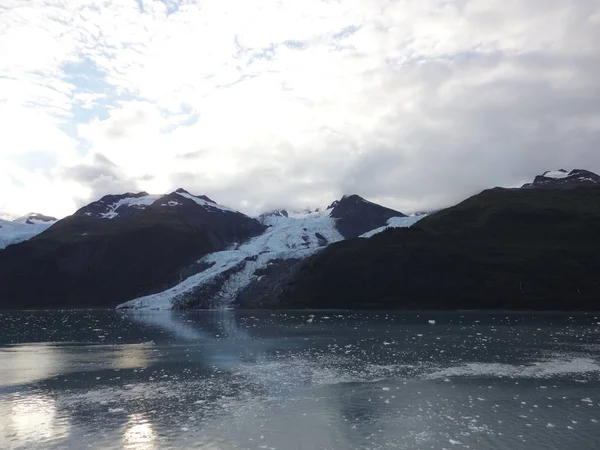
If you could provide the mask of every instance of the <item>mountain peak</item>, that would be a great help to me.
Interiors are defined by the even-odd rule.
[[[161,196],[151,195],[144,191],[136,193],[129,192],[117,195],[111,194],[103,196],[102,198],[78,210],[74,215],[88,217],[94,219],[113,219],[117,217],[121,218],[130,217],[140,212],[157,200]]]
[[[177,194],[181,196],[195,201],[195,199],[199,199],[210,203],[217,204],[215,201],[204,195],[194,195],[192,194],[188,191],[182,188],[177,188],[173,193],[173,194]]]
[[[14,220],[14,222],[18,223],[31,224],[29,225],[44,223],[52,223],[57,221],[56,217],[49,216],[39,213],[32,212]]]
[[[356,204],[362,202],[366,203],[370,203],[362,197],[356,194],[345,194],[338,200],[336,200],[330,204],[327,208],[328,209],[333,209],[335,208],[342,203],[352,203]]]
[[[390,218],[395,217],[406,217],[403,213],[371,202],[356,194],[345,195],[339,200],[335,201],[328,207],[331,211],[329,216],[337,220],[337,228],[346,239],[360,236],[366,232],[385,225]]]
[[[581,169],[574,169],[570,171],[562,169],[546,171],[541,175],[536,176],[533,182],[523,185],[522,188],[536,188],[559,189],[569,189],[577,187],[600,185],[600,176],[587,170]]]

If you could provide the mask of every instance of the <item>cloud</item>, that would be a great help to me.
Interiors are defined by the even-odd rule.
[[[57,214],[108,191],[141,189],[159,193],[182,186],[248,212],[279,206],[323,206],[344,193],[358,193],[404,211],[443,207],[492,185],[514,186],[551,167],[581,167],[600,172],[600,50],[600,11],[596,0],[550,0],[543,2],[510,0],[396,1],[373,0],[280,2],[276,0],[193,1],[5,0],[0,21],[0,107],[0,121],[8,131],[0,134],[0,189],[15,200],[0,202],[0,210],[22,208]],[[47,205],[30,202],[41,188],[48,191]]]
[[[87,191],[85,195],[79,198],[75,198],[75,202],[78,207],[83,206],[88,203],[90,199],[98,199],[105,195],[117,192],[121,193],[126,192],[139,191],[136,180],[126,178],[118,167],[104,155],[96,153],[92,157],[88,163],[81,163],[64,169],[61,178],[73,181],[87,187]]]

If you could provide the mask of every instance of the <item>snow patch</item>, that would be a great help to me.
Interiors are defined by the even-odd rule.
[[[321,218],[329,218],[333,209],[329,209],[325,209],[321,210],[321,209],[312,210],[308,209],[300,211],[288,211],[288,218],[300,219]]]
[[[542,176],[549,178],[560,179],[565,178],[569,176],[569,172],[562,169],[560,170],[554,170],[545,172]]]
[[[241,213],[232,209],[218,204],[213,202],[210,202],[194,196],[186,192],[176,192],[180,196],[193,201],[200,206],[205,208],[214,209],[241,214]]]
[[[369,238],[390,228],[406,228],[410,227],[416,223],[423,218],[427,216],[427,214],[420,215],[415,215],[403,217],[393,217],[388,220],[387,225],[370,231],[363,234],[358,237],[362,238]]]
[[[100,214],[100,219],[113,219],[119,215],[119,208],[124,207],[130,207],[140,209],[144,209],[153,203],[161,197],[161,195],[148,195],[136,198],[132,197],[122,199],[112,205],[108,205],[109,211],[105,213]]]

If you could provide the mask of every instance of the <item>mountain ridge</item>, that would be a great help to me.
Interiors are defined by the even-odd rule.
[[[355,194],[345,195],[324,209],[298,211],[278,209],[253,218],[202,195],[193,195],[181,187],[165,195],[151,195],[144,191],[105,196],[77,210],[74,214],[52,224],[33,213],[16,222],[0,222],[0,309],[17,302],[24,307],[119,306],[129,308],[213,308],[217,307],[275,308],[304,307],[467,308],[480,306],[481,297],[490,300],[484,307],[539,307],[545,298],[552,306],[559,305],[559,295],[584,308],[600,291],[600,283],[593,275],[598,269],[597,231],[600,227],[600,177],[590,171],[563,169],[545,172],[520,188],[492,188],[475,195],[454,206],[431,213],[408,215],[369,201]],[[21,242],[2,249],[2,236],[15,227],[32,230]]]

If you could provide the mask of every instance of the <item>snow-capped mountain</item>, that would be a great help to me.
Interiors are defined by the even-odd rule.
[[[191,276],[204,268],[194,262],[208,254],[220,251],[262,233],[267,227],[258,221],[230,208],[218,204],[205,196],[195,196],[181,189],[162,196],[151,196],[144,192],[140,193],[107,196],[80,209],[74,214],[59,221],[35,238],[15,246],[11,246],[0,252],[0,307],[6,302],[21,302],[22,306],[113,306],[129,299],[170,288],[184,277]],[[18,225],[31,227],[37,225]]]
[[[35,224],[51,224],[57,221],[56,217],[48,216],[43,214],[37,213],[30,213],[18,218],[13,221],[19,223],[34,225]]]
[[[191,308],[224,308],[240,303],[250,307],[263,306],[272,298],[272,292],[277,291],[302,260],[332,243],[359,236],[365,229],[374,231],[363,237],[369,237],[390,227],[411,226],[422,217],[407,217],[401,213],[370,202],[356,195],[342,197],[325,209],[297,211],[278,210],[260,215],[259,220],[268,227],[264,233],[251,239],[244,244],[233,246],[226,250],[209,254],[196,263],[205,269],[183,280],[177,285],[165,291],[135,299],[118,306],[122,308],[180,309]]]
[[[329,217],[336,218],[336,225],[341,234],[347,239],[357,237],[371,230],[385,225],[390,218],[395,217],[406,217],[403,213],[372,203],[357,195],[349,195],[331,204],[326,210],[330,211]]]
[[[46,230],[56,222],[56,218],[37,213],[32,213],[11,221],[0,219],[0,249],[3,249],[9,245],[19,243],[30,239]]]
[[[145,209],[161,197],[160,195],[150,195],[146,192],[140,192],[138,193],[127,193],[120,195],[107,195],[96,201],[91,203],[75,212],[74,216],[86,217],[92,219],[113,219],[117,218],[121,219],[135,216]]]
[[[568,171],[564,169],[546,171],[541,175],[536,176],[533,183],[528,183],[523,186],[523,188],[540,188],[563,189],[568,189],[583,186],[589,186],[600,185],[600,176],[590,171],[579,169]]]

